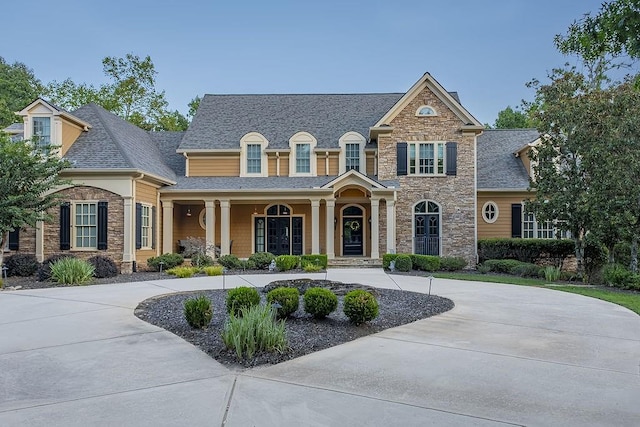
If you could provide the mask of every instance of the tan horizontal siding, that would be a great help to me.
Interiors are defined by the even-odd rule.
[[[339,154],[337,153],[331,153],[329,159],[329,174],[330,176],[334,176],[339,174]]]
[[[477,212],[478,222],[478,238],[512,238],[511,204],[520,203],[531,196],[525,191],[519,193],[515,192],[503,193],[482,193],[478,194],[477,204],[478,214]],[[489,201],[493,201],[498,206],[498,219],[493,223],[488,223],[483,219],[482,210],[484,204]]]
[[[235,156],[226,156],[214,158],[206,158],[202,159],[198,158],[190,158],[188,163],[189,167],[188,175],[193,177],[198,176],[240,176],[240,155]]]
[[[367,176],[374,176],[375,174],[375,154],[373,153],[366,153],[365,155],[366,163],[366,168],[365,168]]]

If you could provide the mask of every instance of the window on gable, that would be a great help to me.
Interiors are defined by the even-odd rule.
[[[78,202],[74,204],[74,217],[75,221],[74,225],[75,243],[75,248],[92,249],[97,249],[97,203],[93,202]]]
[[[247,144],[247,173],[254,174],[260,174],[262,161],[261,152],[262,146],[259,144]]]
[[[436,116],[437,114],[434,109],[433,107],[425,105],[424,105],[420,107],[419,107],[416,113],[416,116]]]
[[[296,144],[296,173],[311,173],[311,157],[310,144]]]
[[[50,117],[35,117],[31,120],[33,121],[33,129],[32,136],[33,140],[37,147],[41,149],[51,144]]]
[[[360,168],[360,144],[347,143],[345,147],[346,165],[346,172],[353,169],[359,172]]]
[[[408,143],[409,174],[424,175],[436,175],[445,173],[445,142],[434,142],[432,143]]]

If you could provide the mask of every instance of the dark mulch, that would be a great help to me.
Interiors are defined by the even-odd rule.
[[[141,319],[172,332],[198,347],[221,363],[237,368],[245,368],[268,364],[276,364],[337,345],[393,327],[409,323],[451,310],[455,306],[451,300],[436,296],[397,290],[371,288],[359,285],[320,280],[303,279],[297,280],[275,282],[264,288],[259,288],[262,294],[263,303],[268,289],[279,286],[293,286],[303,289],[313,286],[323,286],[334,290],[339,297],[339,305],[337,310],[325,319],[317,320],[304,313],[302,297],[299,310],[286,320],[286,327],[289,350],[283,353],[261,353],[252,360],[238,360],[234,352],[227,349],[222,341],[220,333],[227,319],[225,308],[226,290],[211,290],[174,294],[152,298],[141,303],[135,310],[135,314]],[[351,289],[367,289],[374,293],[379,303],[379,317],[367,324],[356,326],[350,323],[342,311],[342,296]],[[213,318],[209,327],[203,330],[193,329],[187,324],[183,314],[183,305],[185,300],[203,294],[212,301]]]

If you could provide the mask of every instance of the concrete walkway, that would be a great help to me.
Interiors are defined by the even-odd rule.
[[[434,280],[432,293],[451,298],[457,306],[448,313],[393,329],[278,365],[243,371],[231,371],[172,334],[137,319],[132,310],[145,298],[170,292],[222,287],[222,277],[9,292],[0,292],[0,426],[175,426],[179,425],[280,426],[571,425],[579,426],[596,425],[637,426],[640,422],[640,317],[622,307],[590,298],[545,289],[439,279]],[[386,275],[382,270],[328,270],[329,279],[425,292],[429,283],[423,278]],[[226,276],[226,286],[259,285],[292,275]]]

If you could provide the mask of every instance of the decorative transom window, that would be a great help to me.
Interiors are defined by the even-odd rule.
[[[247,173],[252,174],[261,174],[261,145],[257,144],[247,144]]]
[[[74,236],[75,248],[93,249],[97,249],[97,203],[93,202],[76,202],[74,205]]]
[[[483,220],[488,223],[494,223],[498,218],[499,212],[497,204],[492,201],[488,201],[483,205],[482,212]]]
[[[440,209],[438,204],[432,201],[421,201],[415,205],[414,212],[415,213],[439,213]]]
[[[408,155],[409,163],[408,173],[419,175],[440,175],[445,173],[445,142],[422,142],[418,143],[408,143]]]
[[[430,106],[426,105],[423,105],[418,108],[416,112],[416,116],[427,116],[425,117],[432,116],[437,116],[437,114],[434,108]]]
[[[314,151],[317,144],[316,140],[311,134],[304,132],[300,132],[291,137],[289,144],[291,149],[290,162],[290,170],[289,174],[292,176],[315,176],[316,174],[317,163]]]
[[[142,248],[150,249],[152,246],[152,226],[151,213],[152,209],[150,205],[143,204],[141,207],[141,244]]]

